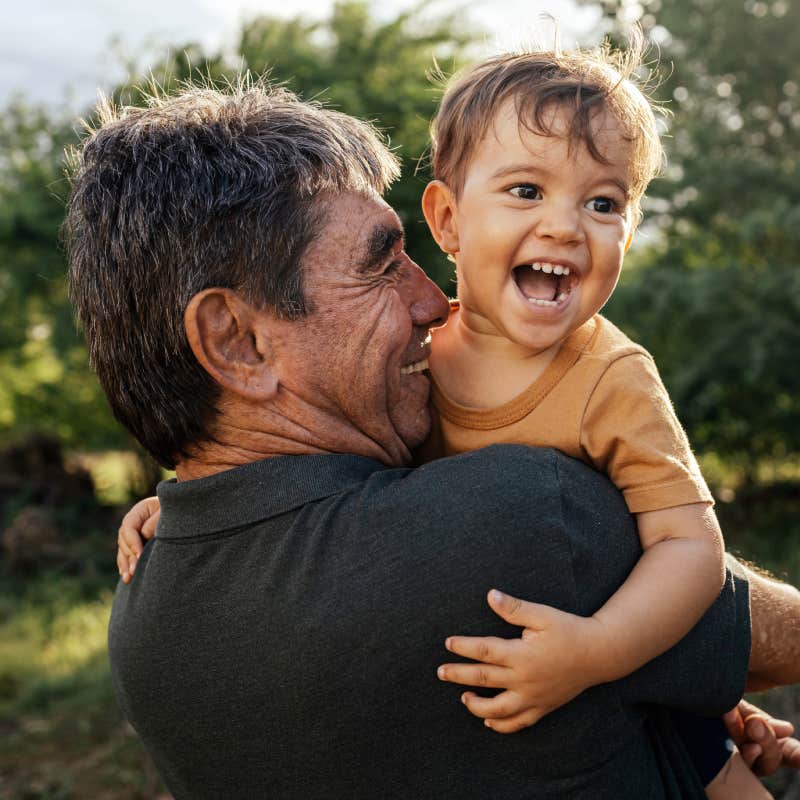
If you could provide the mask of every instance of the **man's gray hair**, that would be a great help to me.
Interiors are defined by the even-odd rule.
[[[310,311],[303,289],[302,255],[323,224],[327,206],[318,197],[353,190],[383,193],[399,172],[398,161],[370,125],[313,103],[303,102],[285,89],[240,85],[227,93],[205,88],[188,88],[175,97],[151,97],[146,108],[121,108],[103,102],[98,110],[99,124],[72,155],[72,187],[63,231],[69,259],[70,295],[86,338],[91,361],[116,416],[163,466],[171,467],[194,446],[213,438],[211,429],[221,389],[195,359],[185,335],[183,317],[190,298],[208,286],[236,289],[250,302],[269,307],[290,320]]]

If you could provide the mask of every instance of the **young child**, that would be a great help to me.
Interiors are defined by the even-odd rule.
[[[458,683],[487,686],[506,690],[492,699],[464,693],[466,707],[497,732],[512,732],[531,724],[588,687],[626,676],[682,639],[718,595],[723,581],[723,543],[710,495],[650,355],[598,314],[614,289],[640,215],[640,200],[663,158],[653,109],[631,78],[639,57],[618,58],[605,48],[592,52],[544,52],[502,56],[480,63],[448,86],[432,126],[433,180],[424,191],[423,210],[433,236],[456,263],[458,296],[447,325],[434,331],[430,369],[433,379],[434,428],[421,456],[424,460],[505,442],[554,447],[606,473],[619,488],[636,519],[643,555],[624,584],[592,617],[585,618],[539,606],[538,623],[515,642],[452,636],[447,649],[484,663],[442,665],[439,677]],[[712,797],[768,796],[753,775],[737,762],[709,792]],[[704,743],[697,759],[710,782],[729,755],[718,732],[718,744]]]
[[[614,289],[639,217],[642,194],[663,160],[653,109],[630,78],[637,59],[617,59],[605,48],[595,52],[539,52],[493,58],[473,68],[448,87],[434,122],[432,153],[435,180],[424,190],[423,211],[434,238],[456,263],[459,296],[446,326],[434,331],[430,366],[433,382],[434,429],[422,452],[423,461],[502,442],[554,447],[610,475],[636,518],[643,555],[624,584],[593,616],[586,618],[539,606],[540,622],[520,639],[503,642],[452,637],[448,649],[484,663],[443,665],[441,679],[477,686],[476,670],[482,670],[483,685],[507,690],[491,699],[464,693],[466,707],[497,732],[512,732],[531,724],[590,686],[626,676],[682,639],[716,598],[724,580],[723,544],[711,497],[650,355],[598,314]],[[708,790],[710,797],[766,797],[760,784],[741,762],[734,762]],[[718,728],[716,744],[699,747],[698,763],[711,760],[707,784],[729,757]],[[134,550],[121,534],[120,570],[136,563]],[[141,512],[143,534],[150,538],[158,502]]]

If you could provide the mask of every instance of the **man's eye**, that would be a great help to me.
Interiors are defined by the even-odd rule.
[[[400,260],[396,260],[389,263],[385,268],[383,272],[384,275],[394,274],[401,266],[402,262]]]
[[[612,213],[617,209],[617,205],[614,200],[606,197],[596,197],[587,202],[586,206],[589,210],[604,214],[608,214]]]
[[[514,186],[509,190],[511,194],[521,199],[530,200],[536,200],[541,198],[540,190],[538,186],[531,184],[524,184],[522,185]]]

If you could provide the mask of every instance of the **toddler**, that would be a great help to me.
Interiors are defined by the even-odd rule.
[[[711,497],[650,355],[598,314],[615,287],[639,218],[641,197],[663,158],[653,107],[630,78],[639,59],[635,51],[623,58],[604,48],[591,52],[538,52],[489,58],[449,85],[432,126],[433,180],[424,191],[423,212],[435,240],[455,262],[459,293],[447,325],[434,331],[430,363],[434,427],[421,455],[423,461],[503,442],[554,447],[608,474],[635,515],[643,555],[624,584],[593,616],[586,618],[539,606],[539,624],[526,630],[522,642],[451,637],[447,649],[483,663],[443,665],[441,679],[507,690],[490,699],[467,692],[462,697],[470,711],[499,733],[519,730],[593,685],[626,676],[676,643],[691,629],[719,593],[724,577],[723,544]],[[720,722],[714,721],[695,761],[708,784],[729,757]],[[736,797],[767,796],[751,772],[730,767],[742,778],[734,787],[730,774],[708,789],[710,797]]]

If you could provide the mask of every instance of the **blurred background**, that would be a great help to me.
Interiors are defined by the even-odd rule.
[[[152,492],[162,473],[113,420],[88,364],[65,297],[65,260],[58,236],[67,192],[62,151],[81,139],[81,117],[90,120],[98,86],[122,103],[137,103],[150,76],[167,89],[192,76],[221,82],[246,69],[380,125],[403,158],[404,174],[388,198],[404,219],[411,255],[452,295],[451,268],[430,240],[418,206],[426,179],[427,129],[441,89],[430,77],[436,65],[446,74],[486,54],[553,41],[555,16],[565,46],[622,40],[630,23],[639,22],[651,41],[651,91],[670,113],[664,128],[670,165],[648,194],[645,220],[626,262],[622,284],[604,313],[653,352],[717,498],[728,549],[800,584],[800,29],[800,6],[790,0],[610,0],[543,2],[314,2],[142,2],[113,10],[102,1],[29,2],[0,8],[0,552],[0,797],[18,800],[85,798],[157,798],[165,796],[153,767],[114,705],[105,653],[107,619],[117,576],[114,560],[116,527],[129,503]],[[775,713],[800,722],[800,695],[790,688],[756,698]],[[769,783],[777,798],[800,798],[800,780],[786,772]]]

